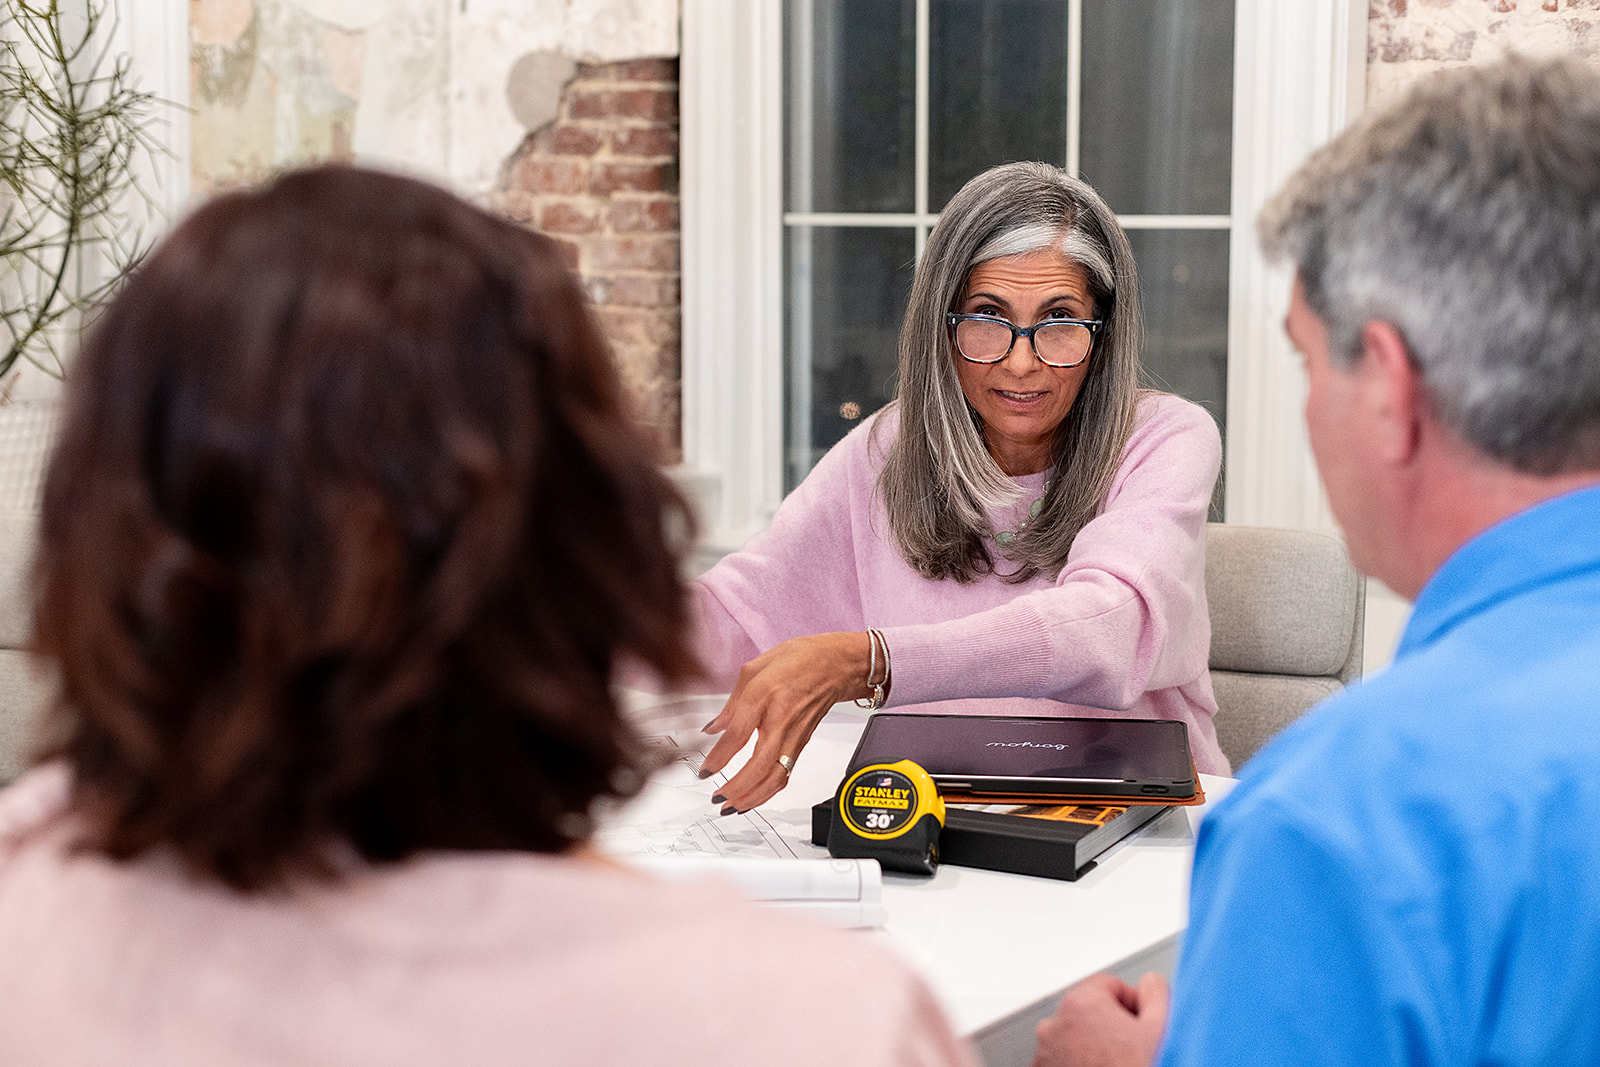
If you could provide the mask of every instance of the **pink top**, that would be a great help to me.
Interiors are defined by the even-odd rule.
[[[881,628],[892,651],[891,709],[981,714],[1113,715],[1184,720],[1199,771],[1216,774],[1231,772],[1213,731],[1214,700],[1208,670],[1210,627],[1205,594],[1204,527],[1221,457],[1220,437],[1212,418],[1198,406],[1167,394],[1147,394],[1139,403],[1137,421],[1102,512],[1079,532],[1061,575],[1013,586],[994,576],[972,583],[922,578],[906,563],[893,539],[876,485],[884,454],[898,423],[893,406],[869,420],[833,448],[781,506],[770,526],[695,582],[698,646],[716,687],[730,688],[741,664],[792,636]],[[1040,474],[1015,479],[1026,491],[1014,514],[993,516],[996,529],[1015,529],[1047,476]],[[870,438],[873,421],[885,420],[877,441]]]
[[[662,883],[602,865],[542,855],[438,853],[386,868],[357,868],[345,882],[250,898],[182,874],[170,859],[151,856],[125,865],[69,848],[70,824],[60,813],[70,785],[66,770],[57,764],[34,772],[0,795],[0,1062],[10,1067],[113,1064],[226,1065],[582,1065],[949,1065],[974,1063],[970,1050],[953,1036],[927,991],[897,960],[865,938],[763,911],[715,883]]]

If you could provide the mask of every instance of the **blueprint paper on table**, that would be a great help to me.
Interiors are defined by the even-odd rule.
[[[856,927],[880,925],[883,919],[881,870],[875,860],[836,860],[810,844],[810,808],[785,807],[778,801],[746,813],[723,816],[709,798],[728,779],[722,772],[701,780],[697,773],[713,739],[695,734],[657,734],[645,739],[665,760],[636,798],[602,815],[593,842],[603,852],[661,877],[717,877],[729,882],[751,899],[811,916],[834,925]]]
[[[765,806],[740,815],[720,816],[720,806],[709,799],[728,778],[723,772],[702,780],[697,774],[713,739],[661,734],[644,738],[646,744],[662,753],[663,762],[636,798],[601,815],[594,841],[603,851],[620,857],[634,854],[782,859],[811,858],[818,854],[805,844],[810,830],[796,836],[780,816],[776,824]]]

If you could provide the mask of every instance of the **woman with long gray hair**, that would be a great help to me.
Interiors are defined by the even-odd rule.
[[[698,648],[715,684],[731,685],[731,699],[705,730],[719,736],[702,773],[717,772],[757,733],[753,756],[715,797],[726,812],[747,810],[776,794],[822,715],[836,702],[961,713],[1154,717],[1185,721],[1200,771],[1227,773],[1212,724],[1215,704],[1207,671],[1209,625],[1204,590],[1203,527],[1221,456],[1218,429],[1205,411],[1174,396],[1139,390],[1140,321],[1137,274],[1126,234],[1092,188],[1049,164],[1013,162],[977,175],[945,207],[917,267],[900,339],[898,398],[833,448],[781,507],[770,527],[694,583]]]

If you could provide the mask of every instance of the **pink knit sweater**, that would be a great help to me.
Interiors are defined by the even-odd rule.
[[[713,882],[659,882],[632,872],[557,856],[504,852],[430,852],[387,867],[352,865],[341,882],[301,882],[283,891],[244,896],[188,874],[161,850],[124,863],[75,847],[76,825],[63,811],[71,785],[67,769],[57,764],[34,771],[0,794],[0,1063],[10,1067],[84,1067],[158,1064],[167,1067],[463,1067],[548,1064],[563,1067],[769,1065],[783,1067],[975,1067],[970,1048],[952,1034],[929,991],[898,959],[870,939],[766,911]]]
[[[949,713],[1097,715],[1175,719],[1186,722],[1199,770],[1227,775],[1230,765],[1218,746],[1212,721],[1216,706],[1207,669],[1210,630],[1204,586],[1204,522],[1220,462],[1220,438],[1212,418],[1196,405],[1167,394],[1150,394],[1141,400],[1134,430],[1102,512],[1079,532],[1061,575],[1013,586],[994,576],[972,583],[923,579],[906,563],[892,537],[876,484],[888,443],[898,426],[893,407],[866,421],[829,452],[780,508],[770,526],[695,582],[696,642],[716,686],[730,688],[741,664],[790,637],[880,627],[892,651],[893,679],[888,708]],[[1014,529],[1047,476],[1039,474],[1015,479],[1027,491],[1011,515],[993,515],[997,529]],[[880,418],[885,424],[874,441],[871,424]]]

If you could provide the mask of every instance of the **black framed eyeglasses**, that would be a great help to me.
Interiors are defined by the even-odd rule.
[[[1020,327],[1001,317],[979,314],[960,314],[952,312],[945,316],[958,352],[966,361],[979,364],[994,364],[1006,358],[1019,338],[1027,338],[1037,358],[1048,366],[1059,368],[1074,368],[1086,359],[1103,324],[1103,320],[1053,318],[1044,320],[1030,327]]]

